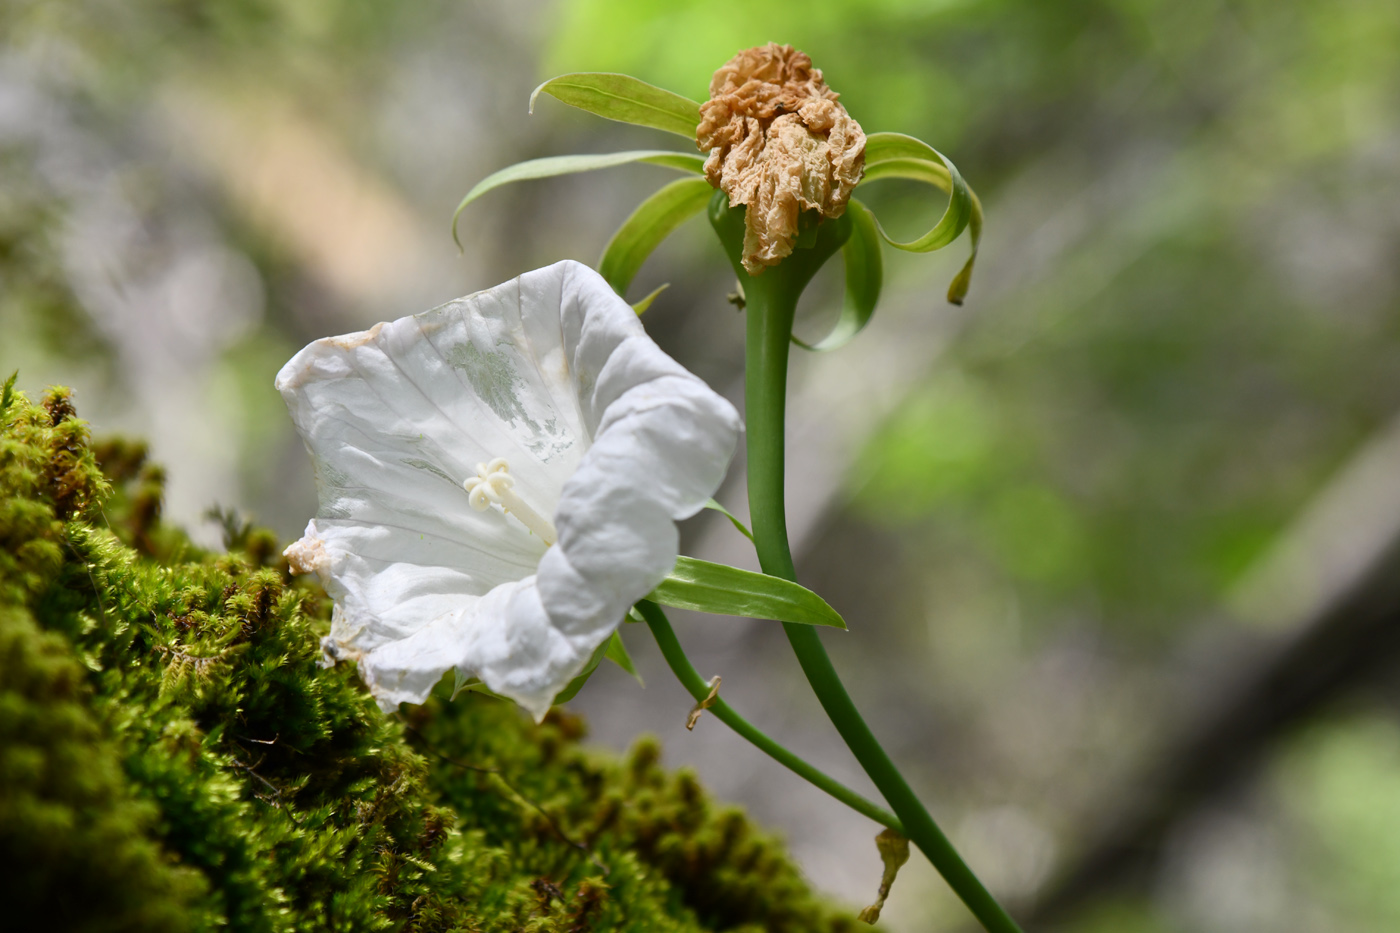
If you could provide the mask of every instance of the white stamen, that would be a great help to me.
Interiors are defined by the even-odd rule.
[[[469,495],[469,503],[476,511],[485,511],[493,503],[500,505],[505,513],[513,516],[548,545],[553,545],[557,540],[557,532],[550,521],[532,509],[513,491],[514,479],[510,475],[507,461],[503,458],[496,458],[487,463],[477,465],[477,476],[466,479],[462,485]]]

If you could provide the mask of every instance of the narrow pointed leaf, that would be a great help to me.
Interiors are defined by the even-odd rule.
[[[852,233],[842,249],[845,269],[845,293],[841,314],[831,331],[821,340],[814,344],[807,344],[794,336],[794,342],[812,351],[830,351],[844,345],[863,329],[873,315],[882,287],[883,271],[880,236],[873,214],[860,202],[852,199],[846,208],[852,219]]]
[[[612,153],[547,157],[514,164],[492,174],[475,185],[460,202],[454,213],[452,227],[453,237],[460,247],[457,231],[459,217],[468,204],[490,191],[510,183],[602,169],[639,162],[695,173],[703,172],[703,158],[698,155],[662,150],[635,150]]]
[[[644,682],[635,665],[621,637],[620,632],[615,631],[606,644],[604,655],[607,659],[616,664],[635,679],[640,686],[645,686]]]
[[[669,287],[669,283],[663,283],[646,296],[637,302],[632,304],[634,310],[639,316],[647,310],[659,295]]]
[[[948,288],[948,301],[960,305],[967,293],[981,238],[983,215],[980,201],[958,174],[952,163],[931,147],[919,140],[899,134],[872,134],[867,143],[867,161],[862,183],[888,178],[901,178],[924,182],[950,194],[949,205],[938,225],[923,237],[909,243],[900,243],[891,238],[877,225],[881,237],[895,247],[912,251],[930,251],[951,243],[964,227],[958,227],[956,232],[937,245],[927,245],[936,240],[934,234],[947,225],[961,196],[966,197],[966,214],[964,223],[971,240],[971,255]]]
[[[453,669],[454,681],[453,688],[450,698],[454,700],[462,693],[479,693],[494,698],[513,702],[489,689],[478,677],[464,677],[459,670]]]
[[[541,84],[531,95],[530,110],[533,114],[535,101],[541,93],[549,94],[564,103],[611,120],[663,130],[694,140],[700,120],[699,103],[624,74],[604,73],[575,73],[559,76]]]
[[[703,612],[840,628],[846,629],[845,620],[819,596],[796,583],[781,578],[681,556],[671,574],[646,598],[666,606]]]
[[[649,255],[678,225],[704,209],[715,189],[703,178],[687,178],[670,183],[642,202],[615,233],[604,249],[597,269],[620,296],[624,296],[629,285]]]
[[[983,223],[983,212],[980,200],[975,193],[970,192],[972,201],[972,213],[968,226],[971,242],[971,252],[967,261],[951,283],[947,295],[947,300],[954,305],[962,305],[968,291],[981,239]]]
[[[603,659],[610,643],[609,639],[595,649],[584,669],[569,682],[562,691],[554,697],[553,704],[558,705],[566,702],[575,696],[593,674]]]
[[[729,519],[735,528],[752,542],[754,542],[754,538],[752,532],[734,515],[726,508],[716,500],[712,498],[706,502],[704,507],[719,512]]]

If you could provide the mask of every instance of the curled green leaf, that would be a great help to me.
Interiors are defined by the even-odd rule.
[[[881,234],[893,247],[914,252],[927,252],[942,248],[955,240],[967,226],[972,212],[970,191],[951,161],[931,147],[916,138],[894,133],[879,133],[868,136],[866,152],[867,177],[881,162],[919,160],[940,164],[946,169],[949,179],[949,204],[939,222],[928,232],[912,241],[903,242],[892,239],[881,229]],[[879,177],[878,169],[874,174]]]
[[[961,305],[967,294],[980,243],[983,224],[983,212],[981,204],[976,194],[970,191],[972,202],[972,213],[968,226],[971,242],[971,251],[969,257],[950,285],[947,295],[947,300],[954,305]]]
[[[879,230],[872,213],[859,201],[853,199],[848,203],[847,212],[852,221],[851,235],[842,248],[845,271],[845,294],[840,316],[830,332],[816,344],[808,344],[794,336],[794,342],[812,351],[830,351],[844,345],[863,329],[873,315],[882,288],[883,270]]]
[[[871,167],[885,162],[904,159],[924,160],[947,165],[947,160],[931,146],[918,138],[901,133],[882,132],[868,134],[865,154],[866,178]]]
[[[846,625],[841,616],[818,595],[794,582],[760,573],[681,556],[672,572],[647,598],[666,606],[709,613],[833,627],[845,630]]]
[[[967,292],[980,241],[983,219],[980,201],[961,177],[952,162],[922,141],[902,134],[876,133],[867,138],[866,167],[861,184],[887,178],[903,178],[927,183],[949,194],[949,204],[939,222],[931,231],[912,241],[902,242],[892,239],[876,222],[880,236],[893,247],[909,251],[924,252],[939,249],[953,242],[964,229],[968,230],[972,243],[971,255],[950,286],[947,299],[953,304],[961,304]]]
[[[646,259],[665,238],[682,222],[701,211],[707,204],[714,190],[704,178],[687,178],[670,183],[642,202],[615,233],[604,249],[597,269],[619,295],[624,296],[628,287]]]
[[[457,233],[458,221],[463,210],[473,201],[492,190],[511,183],[603,169],[638,162],[666,167],[685,172],[702,173],[704,159],[698,155],[662,150],[635,150],[591,155],[571,155],[542,158],[514,164],[492,174],[476,184],[460,202],[453,215],[452,232],[454,240],[460,248],[461,243]]]
[[[541,92],[552,96],[564,103],[611,120],[663,130],[694,140],[700,120],[700,106],[697,102],[624,74],[604,73],[575,73],[558,76],[545,82],[535,89],[530,98],[531,113]]]

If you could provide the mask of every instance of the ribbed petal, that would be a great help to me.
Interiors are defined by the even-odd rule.
[[[322,509],[292,550],[302,567],[318,571],[337,604],[327,655],[358,660],[366,681],[387,710],[400,702],[422,702],[441,675],[453,667],[527,707],[537,718],[620,622],[628,607],[655,587],[673,567],[678,552],[675,520],[695,513],[719,486],[737,442],[739,418],[731,406],[663,353],[646,335],[631,308],[593,271],[575,262],[563,262],[423,314],[309,345],[283,368],[276,381],[315,462]],[[501,510],[473,511],[460,484],[496,456],[507,458],[517,493],[541,514],[552,515],[560,538],[551,549]]]

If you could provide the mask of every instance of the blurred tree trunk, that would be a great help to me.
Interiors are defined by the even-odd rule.
[[[1145,888],[1153,879],[1170,832],[1185,816],[1254,776],[1272,748],[1293,730],[1395,667],[1400,657],[1400,482],[1400,420],[1354,459],[1284,539],[1272,564],[1254,582],[1272,590],[1288,589],[1288,578],[1311,571],[1324,585],[1302,609],[1292,632],[1255,660],[1196,721],[1126,785],[1141,789],[1104,823],[1079,856],[1037,900],[1028,923],[1034,929],[1068,920],[1077,910],[1108,891]]]

